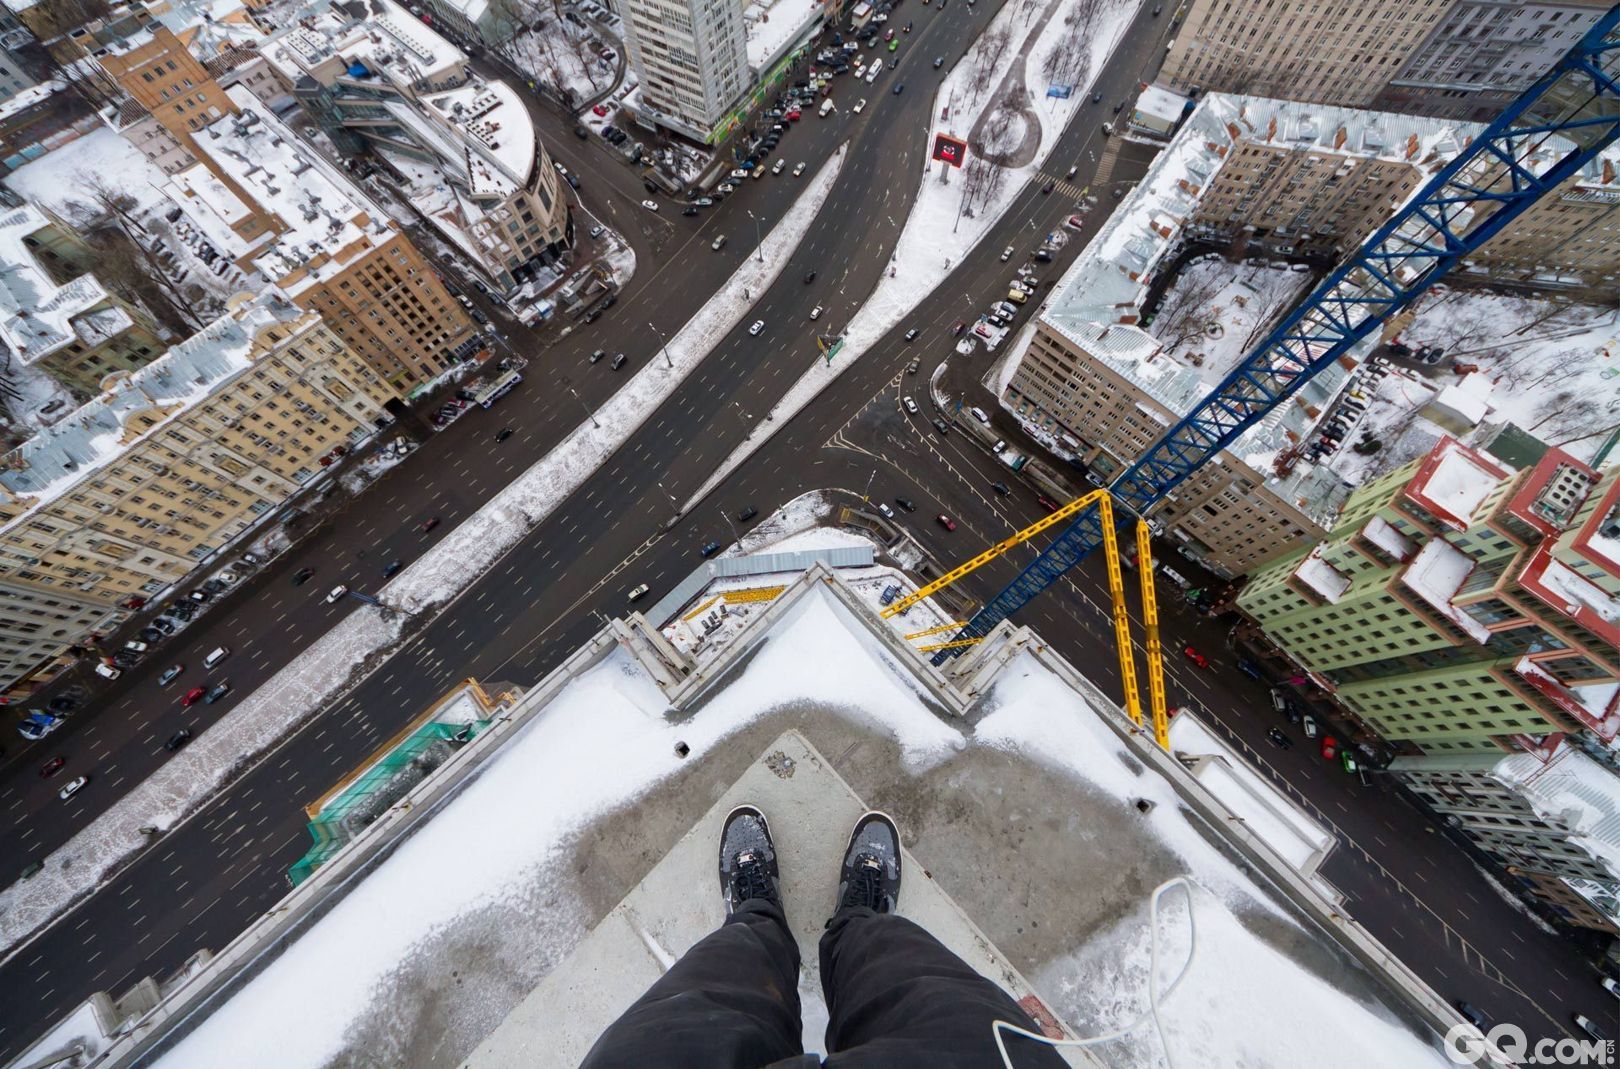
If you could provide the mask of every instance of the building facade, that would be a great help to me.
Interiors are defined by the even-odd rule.
[[[505,82],[480,78],[463,51],[389,0],[358,0],[304,21],[266,45],[263,52],[302,107],[345,156],[371,155],[397,176],[415,208],[480,269],[491,285],[504,292],[517,288],[564,254],[573,239],[565,186],[537,134],[521,97]]]
[[[227,115],[235,114],[235,106],[207,69],[165,25],[154,23],[150,30],[97,53],[97,61],[128,97],[141,107],[181,145],[194,152],[193,138],[200,130]]]
[[[230,259],[246,277],[260,279],[303,307],[322,313],[347,346],[403,394],[425,383],[482,346],[482,336],[408,237],[339,170],[306,146],[243,85],[226,90],[238,112],[207,127],[195,141],[200,162],[174,176],[170,192],[185,214],[185,236]]]
[[[699,141],[706,141],[752,83],[746,35],[739,3],[710,3],[705,0],[624,0],[621,10],[629,59],[640,81],[639,110],[660,125]]]
[[[1601,474],[1555,448],[1517,473],[1488,455],[1445,437],[1429,455],[1369,483],[1350,497],[1334,530],[1320,543],[1256,571],[1236,601],[1240,609],[1337,701],[1409,756],[1517,752],[1548,734],[1588,732],[1608,741],[1620,725],[1620,609],[1620,541],[1608,534],[1620,489],[1620,466]]]
[[[1611,5],[1605,0],[1456,0],[1422,43],[1411,53],[1372,104],[1381,109],[1487,122],[1561,57]]]
[[[156,323],[144,310],[116,296],[88,272],[95,255],[69,226],[36,206],[26,205],[0,214],[0,262],[8,282],[0,288],[0,340],[20,364],[39,369],[83,399],[96,393],[103,378],[114,371],[137,369],[160,356],[166,347]]]
[[[383,407],[399,394],[315,315],[271,293],[255,299],[237,298],[230,312],[147,367],[115,377],[104,394],[0,459],[0,691],[62,662],[70,645],[90,643],[90,632],[115,622],[127,607],[173,585],[321,473],[321,458],[366,438],[389,421]]]

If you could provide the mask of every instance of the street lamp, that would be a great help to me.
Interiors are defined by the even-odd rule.
[[[756,250],[759,262],[764,263],[760,223],[760,219],[749,210],[745,209],[745,214],[756,223]]]
[[[668,349],[667,340],[662,332],[649,320],[648,325],[660,338],[663,355],[665,356],[668,367],[673,371],[673,362]]]
[[[573,386],[570,379],[564,377],[561,381],[565,387],[573,396],[576,401],[578,402],[592,424],[593,428],[600,429],[600,425],[591,409],[585,403]]]

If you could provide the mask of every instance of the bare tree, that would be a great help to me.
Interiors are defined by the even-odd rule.
[[[1182,274],[1167,289],[1152,324],[1152,332],[1168,350],[1178,350],[1203,336],[1206,327],[1220,311],[1212,302],[1223,286],[1217,271],[1189,272],[1184,268]]]
[[[143,303],[159,305],[164,319],[194,330],[199,329],[207,320],[198,316],[197,295],[185,293],[153,251],[153,234],[134,216],[135,200],[130,195],[109,185],[102,176],[82,173],[76,177],[101,221],[87,236],[97,252],[96,274],[124,294]]]

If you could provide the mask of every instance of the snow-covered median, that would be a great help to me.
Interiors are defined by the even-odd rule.
[[[387,655],[402,634],[403,616],[363,607],[347,617],[290,664],[48,858],[41,873],[0,893],[0,950],[9,951],[85,895],[148,841],[143,826],[165,830],[201,805],[227,781],[324,708]],[[622,445],[751,308],[753,299],[774,282],[802,239],[837,178],[847,150],[842,146],[763,241],[762,254],[750,255],[720,290],[668,342],[669,363],[660,351],[588,421],[385,587],[382,596],[388,606],[418,613],[446,604],[524,537]]]
[[[940,86],[931,113],[936,116],[927,143],[939,132],[965,138],[982,125],[987,140],[1021,140],[996,128],[1027,123],[1030,142],[1038,133],[1039,143],[1019,167],[977,166],[972,153],[964,171],[947,170],[947,182],[941,183],[938,163],[927,168],[896,249],[891,269],[842,332],[846,343],[831,363],[814,362],[685,506],[697,503],[919,304],[996,223],[1042,165],[1070,121],[1089,99],[1091,82],[1123,34],[1138,6],[1133,0],[1020,0],[1006,5]],[[1015,71],[1026,46],[1021,97],[1035,102],[1002,124],[994,111],[1009,94],[997,91]],[[1045,96],[1052,84],[1072,85],[1067,100]]]

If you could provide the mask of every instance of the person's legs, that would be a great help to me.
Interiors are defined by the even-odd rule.
[[[729,914],[721,927],[694,945],[647,992],[604,1032],[581,1064],[581,1069],[698,1069],[753,1069],[802,1054],[800,1006],[797,991],[799,954],[780,902],[775,854],[763,815],[751,807],[740,807],[728,817],[722,836],[720,876]]]
[[[991,1026],[998,1019],[1038,1032],[1038,1027],[1006,992],[978,973],[916,923],[895,915],[900,882],[900,842],[892,820],[881,814],[869,814],[857,825],[846,857],[838,907],[820,942],[821,978],[829,1014],[826,1069],[910,1069],[992,1069],[1000,1063]],[[1057,1069],[1067,1064],[1052,1048],[1017,1036],[1005,1039],[1017,1069]]]

